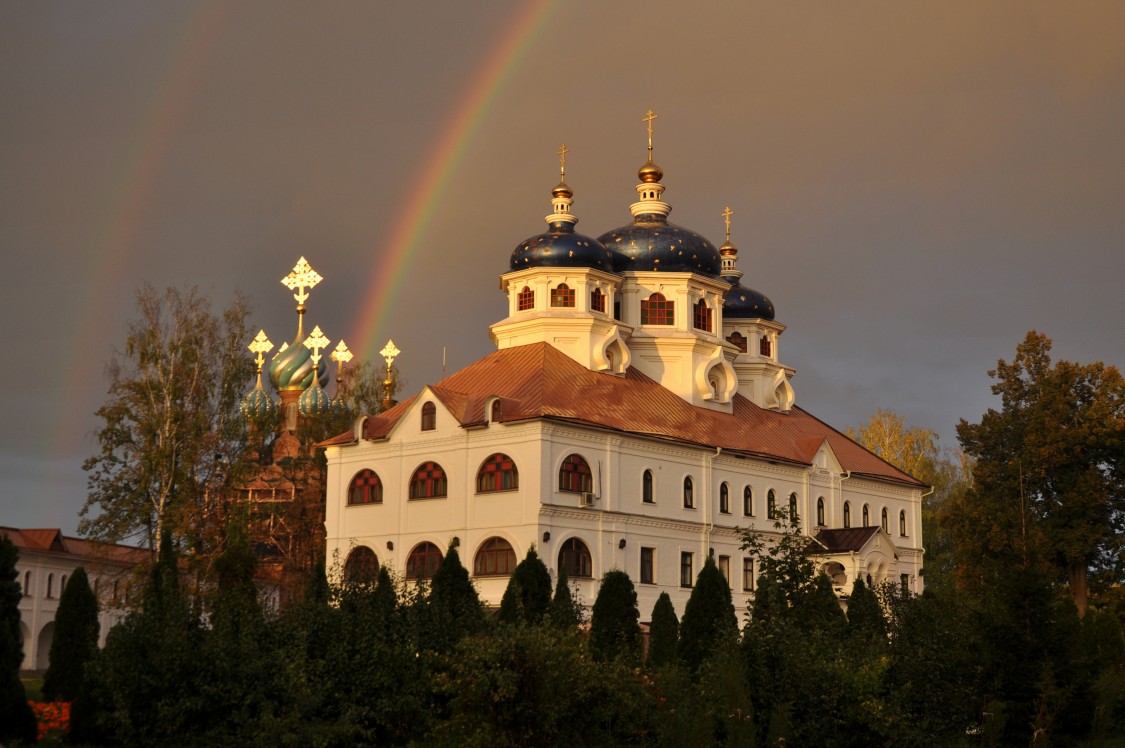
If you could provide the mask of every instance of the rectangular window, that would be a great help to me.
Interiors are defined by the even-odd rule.
[[[771,341],[766,337],[764,336],[760,338],[759,352],[761,356],[767,357],[771,357]]]
[[[720,555],[718,558],[718,567],[729,586],[730,578],[730,557]]]
[[[646,547],[642,547],[640,553],[640,581],[644,584],[655,584],[654,561],[655,549]]]
[[[743,591],[754,591],[754,560],[746,556],[743,560]]]
[[[901,574],[900,579],[901,589],[904,594],[909,592],[909,574]]]
[[[693,586],[694,579],[693,566],[693,553],[689,552],[681,552],[681,578],[680,583],[682,587],[689,588]]]

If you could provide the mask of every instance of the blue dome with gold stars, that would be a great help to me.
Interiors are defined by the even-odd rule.
[[[609,272],[614,272],[615,258],[599,241],[574,231],[574,225],[578,220],[570,211],[573,195],[571,188],[563,180],[552,191],[553,212],[545,218],[549,226],[548,231],[525,240],[513,251],[510,262],[510,269],[516,271],[534,267],[582,267],[599,269]],[[565,177],[565,159],[562,173]],[[565,145],[560,153],[565,155]]]
[[[775,320],[775,311],[773,303],[763,294],[755,290],[743,287],[736,279],[724,298],[723,305],[723,315],[725,319],[762,319],[771,321]]]
[[[615,271],[632,271],[692,272],[718,278],[723,264],[718,250],[706,238],[695,232],[668,222],[661,214],[640,214],[631,223],[603,234],[598,240],[616,256]]]

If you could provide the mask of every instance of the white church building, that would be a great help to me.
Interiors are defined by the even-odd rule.
[[[345,572],[386,566],[412,580],[430,577],[450,544],[455,543],[486,605],[498,605],[512,570],[533,545],[554,577],[564,567],[585,605],[593,604],[600,576],[613,568],[626,571],[636,585],[642,617],[646,620],[660,592],[668,592],[681,615],[696,577],[709,554],[727,576],[738,610],[752,599],[757,570],[740,545],[739,527],[773,533],[775,510],[794,511],[840,595],[847,595],[856,576],[922,591],[921,497],[926,485],[880,459],[795,404],[794,370],[781,361],[780,338],[785,329],[767,296],[743,286],[727,217],[727,241],[717,249],[703,236],[669,222],[661,169],[653,163],[650,119],[648,161],[641,167],[631,222],[593,238],[575,232],[571,190],[564,178],[553,190],[547,231],[518,244],[500,281],[507,296],[506,316],[489,328],[496,351],[380,414],[359,419],[354,430],[324,443],[328,465],[326,524],[328,557],[343,562]]]

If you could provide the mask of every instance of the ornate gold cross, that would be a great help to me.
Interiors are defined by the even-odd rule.
[[[274,347],[272,343],[266,335],[264,329],[259,331],[253,342],[248,345],[249,350],[256,354],[255,361],[258,373],[260,374],[265,360],[264,355],[270,351]]]
[[[295,291],[294,298],[302,308],[309,295],[309,291],[323,279],[308,263],[302,256],[289,275],[281,279],[281,283],[291,290]]]
[[[652,139],[653,130],[652,121],[658,117],[651,108],[647,110],[646,116],[641,120],[647,123],[648,145],[648,150],[650,154],[653,148]]]
[[[321,356],[320,350],[328,346],[330,341],[322,332],[318,326],[315,326],[313,332],[304,340],[304,345],[312,351],[312,358],[314,369],[318,368]]]
[[[563,143],[557,153],[560,157],[560,169],[561,181],[565,181],[565,175],[566,155],[570,149]]]
[[[730,224],[731,226],[730,216],[734,214],[728,205],[721,215],[724,217],[725,226],[726,234],[726,240],[729,244],[730,238]]]

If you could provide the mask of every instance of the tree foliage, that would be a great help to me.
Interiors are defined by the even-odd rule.
[[[532,545],[523,560],[518,564],[511,577],[502,599],[498,616],[501,621],[508,623],[520,622],[534,625],[540,622],[550,606],[552,587],[549,572],[538,556],[536,549]]]
[[[55,618],[55,631],[50,650],[49,658],[50,664],[44,678],[43,693],[47,700],[73,701],[77,697],[83,681],[86,665],[96,653],[100,628],[98,617],[98,602],[91,588],[84,567],[78,567],[69,578],[61,596]]]
[[[1041,333],[1030,331],[1010,363],[1002,360],[988,374],[996,380],[991,391],[1001,397],[1001,410],[989,409],[976,425],[962,420],[956,429],[964,450],[975,460],[971,494],[954,508],[951,520],[958,539],[960,568],[967,574],[982,557],[1017,559],[1022,567],[1040,560],[1067,582],[1080,616],[1087,610],[1089,571],[1105,584],[1119,584],[1125,580],[1122,556],[1125,543],[1125,381],[1117,369],[1100,362],[1089,364],[1050,360],[1051,340]],[[983,543],[972,542],[976,534],[983,535]]]
[[[737,639],[738,627],[728,582],[715,563],[713,557],[708,556],[697,577],[679,626],[678,653],[679,659],[690,672],[695,672],[720,644],[724,644]]]
[[[114,356],[108,367],[110,382],[107,401],[96,411],[103,424],[97,433],[98,453],[85,461],[89,492],[78,531],[84,535],[111,542],[138,537],[155,547],[166,525],[177,539],[189,536],[201,520],[207,489],[227,479],[226,471],[245,445],[245,424],[238,411],[239,400],[254,370],[244,347],[250,333],[246,324],[248,305],[240,298],[219,315],[213,314],[209,300],[194,289],[169,288],[162,294],[146,284],[137,294],[139,317],[128,325],[124,350]]]
[[[582,610],[580,605],[574,597],[570,588],[565,567],[560,565],[554,594],[548,612],[548,617],[552,625],[561,629],[567,629],[574,628],[582,622]]]
[[[652,610],[651,619],[649,645],[647,661],[650,668],[660,668],[675,661],[679,638],[679,622],[673,605],[667,592],[661,592]]]
[[[591,652],[595,658],[606,661],[619,659],[633,663],[639,658],[641,637],[637,604],[637,594],[630,578],[624,571],[610,570],[603,576],[593,607],[589,643]]]
[[[36,735],[36,722],[27,700],[19,675],[23,654],[19,604],[22,592],[17,576],[18,549],[7,535],[0,536],[0,741],[20,740],[33,743]]]

